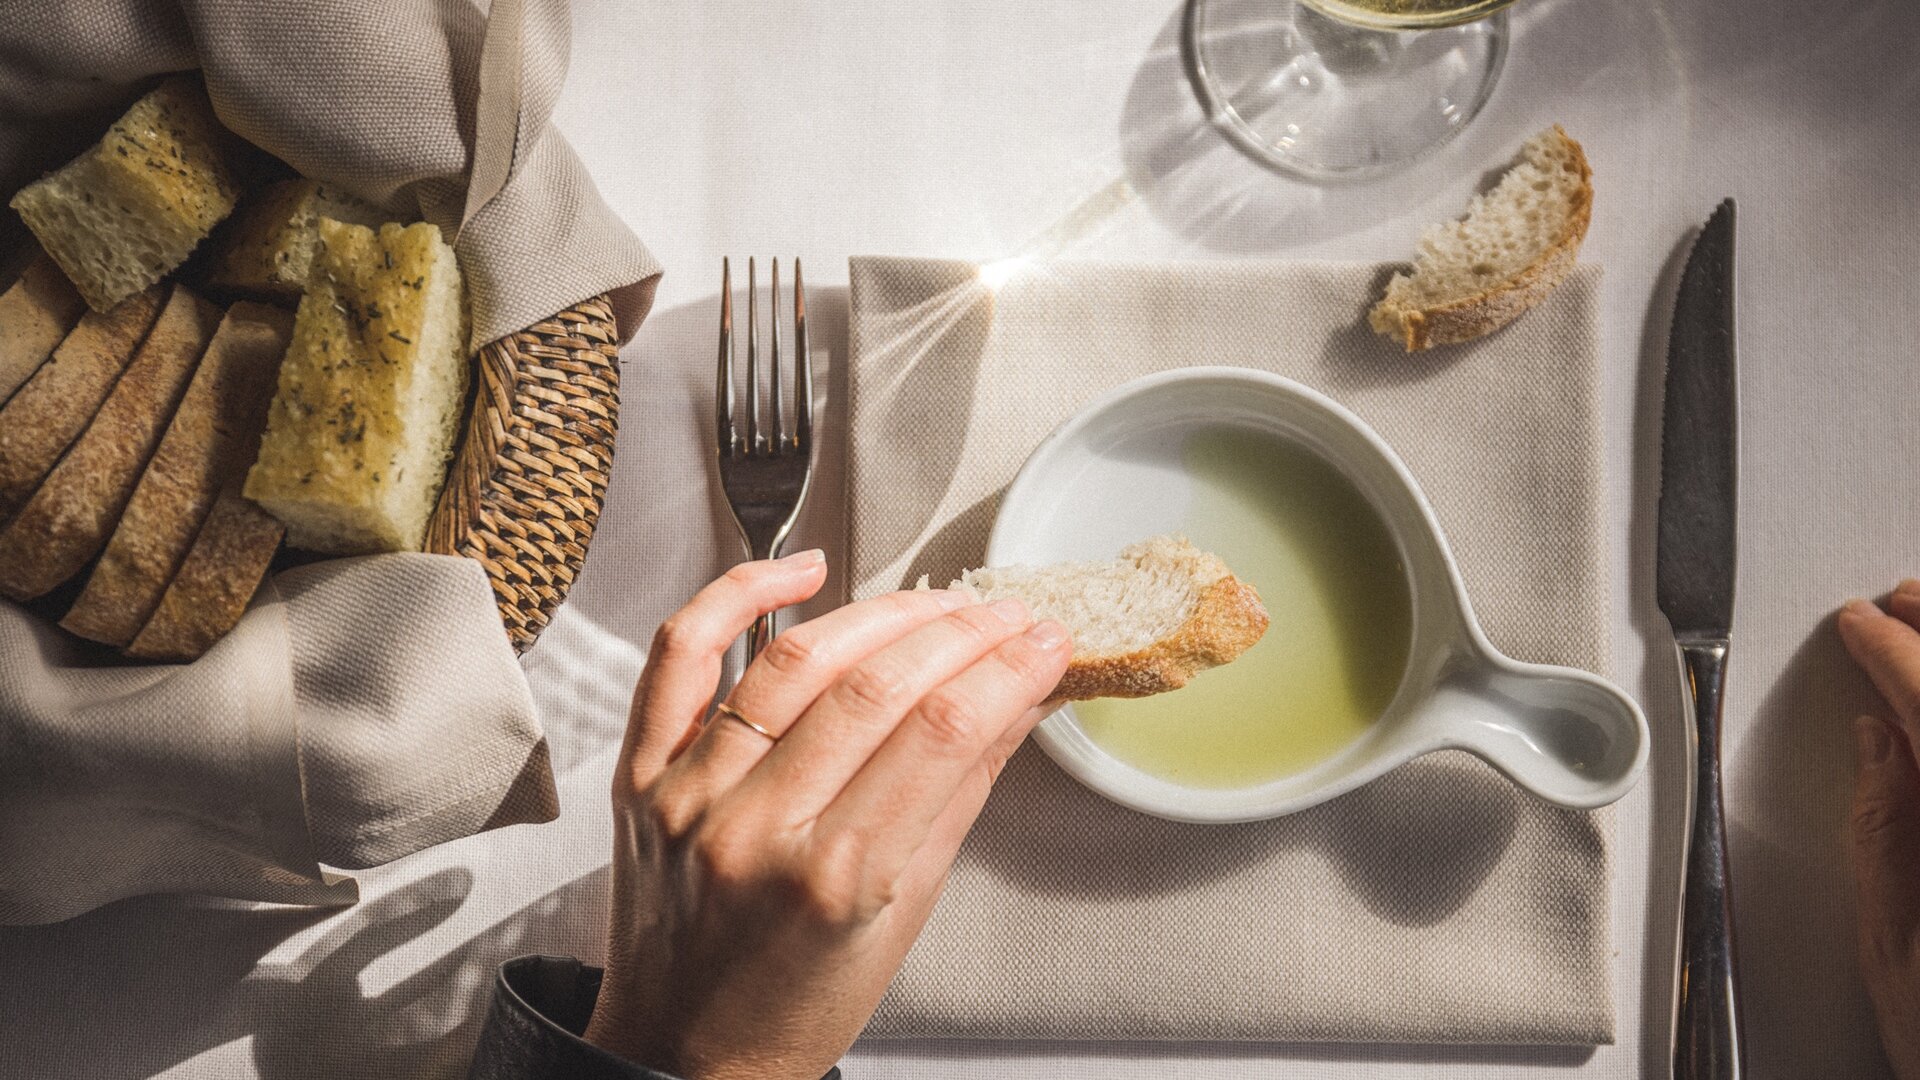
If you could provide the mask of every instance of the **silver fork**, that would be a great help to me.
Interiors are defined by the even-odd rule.
[[[760,406],[756,268],[753,258],[748,258],[748,317],[745,383],[745,434],[736,425],[733,318],[729,261],[724,258],[716,410],[717,462],[722,487],[751,560],[776,558],[793,525],[809,488],[813,445],[812,405],[813,385],[807,331],[804,285],[799,259],[794,260],[795,402],[792,434],[786,429],[781,362],[779,262],[772,260],[771,273],[770,434],[764,433]],[[747,659],[749,664],[775,635],[775,617],[771,612],[757,620],[749,634]]]

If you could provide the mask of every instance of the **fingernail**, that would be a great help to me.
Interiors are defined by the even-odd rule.
[[[973,602],[973,598],[968,594],[958,590],[939,590],[934,593],[937,603],[943,610],[950,611],[966,606]]]
[[[1848,601],[1842,608],[1842,614],[1859,618],[1868,618],[1875,617],[1881,614],[1879,607],[1864,599],[1856,598]]]
[[[825,562],[825,554],[823,550],[818,548],[814,548],[784,557],[777,561],[782,566],[802,567],[819,564]]]
[[[1052,651],[1062,646],[1068,639],[1068,633],[1065,627],[1056,621],[1049,620],[1038,623],[1026,632],[1027,640],[1042,651]]]
[[[990,605],[989,610],[997,617],[1009,625],[1024,625],[1031,620],[1027,605],[1017,598],[1005,598]]]
[[[1892,737],[1884,723],[1873,716],[1861,716],[1855,722],[1858,760],[1863,765],[1876,766],[1888,760],[1892,750]]]

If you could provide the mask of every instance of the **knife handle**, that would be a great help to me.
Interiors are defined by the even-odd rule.
[[[1738,1080],[1743,1074],[1744,1053],[1735,969],[1734,936],[1723,811],[1720,757],[1723,699],[1728,642],[1723,639],[1679,643],[1681,670],[1695,713],[1690,730],[1695,769],[1684,882],[1673,1050],[1674,1080]]]

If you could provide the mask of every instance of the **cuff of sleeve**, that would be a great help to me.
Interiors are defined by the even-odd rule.
[[[604,971],[567,957],[525,956],[506,961],[498,970],[493,997],[469,1073],[469,1080],[676,1080],[674,1076],[626,1060],[585,1041],[581,1036],[590,1020],[600,989]],[[840,1070],[835,1067],[822,1080],[841,1080]]]

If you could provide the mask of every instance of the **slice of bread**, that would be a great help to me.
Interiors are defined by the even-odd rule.
[[[59,458],[90,421],[137,350],[159,312],[163,291],[156,287],[132,297],[108,313],[87,312],[28,381],[0,409],[0,523],[9,520],[39,486]]]
[[[265,575],[283,534],[282,524],[230,488],[219,496],[201,527],[190,550],[153,613],[124,652],[140,659],[183,662],[199,658],[238,622]]]
[[[1270,619],[1254,588],[1234,578],[1221,560],[1178,537],[1161,536],[1133,544],[1112,561],[971,570],[949,586],[985,602],[1016,596],[1040,619],[1058,620],[1072,632],[1074,651],[1072,662],[1052,695],[1055,700],[1148,696],[1183,687],[1195,674],[1232,661],[1262,638]]]
[[[214,286],[267,299],[298,300],[305,286],[319,239],[319,223],[322,218],[368,226],[378,226],[387,218],[380,210],[335,187],[303,177],[274,184],[249,197],[216,237],[209,261],[208,282]]]
[[[0,297],[0,403],[4,402],[38,369],[77,322],[85,305],[77,291],[50,257],[39,252]]]
[[[427,522],[445,478],[468,386],[465,307],[455,255],[432,224],[385,225],[378,231],[323,219],[320,225],[321,249],[301,304],[257,461],[248,476],[244,493],[285,524],[290,545],[314,551],[345,554],[422,549]]]
[[[59,170],[20,190],[10,203],[95,311],[107,311],[176,268],[235,206],[240,184],[228,159],[232,138],[219,124],[197,78],[170,78],[135,103],[96,144]]]
[[[72,634],[124,648],[147,622],[192,545],[217,496],[226,486],[237,485],[254,458],[279,367],[291,333],[293,315],[276,307],[244,301],[233,304],[218,327],[173,418],[82,591],[60,624]]]
[[[1502,327],[1545,298],[1571,270],[1589,225],[1592,203],[1591,171],[1580,145],[1556,125],[1531,138],[1522,149],[1521,159],[1490,192],[1474,197],[1463,219],[1428,228],[1422,236],[1412,274],[1396,274],[1368,317],[1374,331],[1402,342],[1408,352],[1479,337]]]
[[[19,601],[39,597],[78,573],[104,546],[163,433],[222,314],[219,308],[174,285],[169,300],[130,363],[84,431],[0,535],[0,550],[10,553],[0,564],[0,593]]]

